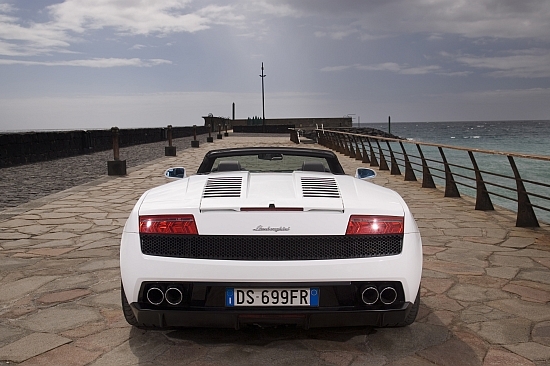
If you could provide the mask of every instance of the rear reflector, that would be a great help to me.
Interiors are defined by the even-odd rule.
[[[371,235],[378,234],[382,235],[385,234],[404,234],[404,218],[396,216],[372,216],[352,215],[349,220],[346,232],[346,235]]]
[[[160,215],[156,216],[139,216],[139,232],[149,234],[179,234],[198,235],[198,231],[194,219],[194,215]]]

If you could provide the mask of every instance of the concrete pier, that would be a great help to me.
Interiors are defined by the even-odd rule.
[[[397,190],[410,206],[420,227],[424,245],[424,263],[421,306],[417,320],[412,326],[401,328],[345,328],[304,330],[284,327],[263,329],[247,328],[237,331],[230,329],[183,329],[160,331],[148,331],[132,328],[124,320],[120,306],[119,243],[122,228],[133,205],[146,189],[168,182],[162,175],[166,167],[182,165],[194,173],[208,149],[251,146],[295,146],[287,136],[231,136],[193,149],[178,150],[178,157],[162,157],[129,170],[125,177],[104,177],[0,213],[0,364],[41,365],[351,365],[453,365],[550,365],[550,228],[546,223],[537,229],[515,228],[515,213],[499,209],[495,211],[475,211],[473,198],[444,198],[442,190],[422,189],[420,182],[405,182],[402,176],[393,176],[381,170],[373,182]],[[362,162],[340,155],[342,166],[351,175]]]

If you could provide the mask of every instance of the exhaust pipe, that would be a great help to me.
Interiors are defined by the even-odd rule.
[[[396,290],[392,287],[385,287],[380,293],[380,299],[382,303],[386,305],[390,305],[394,303],[395,302],[397,298],[397,294]]]
[[[183,294],[181,290],[175,287],[171,287],[166,290],[165,295],[166,301],[171,305],[177,305],[181,303],[183,299]]]
[[[372,305],[377,302],[379,297],[379,294],[378,290],[374,287],[366,287],[362,292],[361,297],[363,302],[367,305]]]
[[[153,287],[148,290],[146,295],[147,299],[150,303],[154,305],[158,305],[162,303],[164,299],[164,294],[162,290],[156,287]]]

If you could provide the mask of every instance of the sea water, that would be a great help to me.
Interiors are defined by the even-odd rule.
[[[522,154],[550,156],[550,120],[544,121],[506,121],[430,122],[408,123],[391,123],[391,133],[412,142],[422,142],[461,147]],[[496,177],[488,173],[500,174],[511,177],[515,176],[506,155],[483,154],[475,152],[474,156],[484,180],[516,189],[515,180]],[[522,179],[550,184],[550,161],[513,157]],[[550,209],[550,188],[525,182],[526,189],[530,194],[530,202]],[[451,166],[451,170],[455,175],[460,193],[475,197],[475,190],[466,186],[475,186],[475,182],[459,176],[463,175],[474,179],[474,173],[469,170]],[[445,148],[444,153],[449,163],[468,167],[472,167],[472,162],[467,152]],[[493,204],[517,211],[517,203],[491,194]],[[487,184],[488,191],[517,199],[516,192]],[[441,161],[441,156],[437,148],[421,146],[426,158]],[[535,208],[535,213],[540,221],[550,223],[550,212]],[[404,144],[408,154],[419,156],[414,144]],[[388,124],[367,124],[366,126],[388,131]],[[437,185],[444,186],[445,182],[442,178],[433,177]],[[430,166],[444,169],[442,164],[429,162]],[[444,176],[443,172],[431,171],[435,175]],[[540,195],[549,199],[540,198],[533,195]],[[422,174],[415,172],[419,179]],[[400,151],[400,146],[393,147]]]

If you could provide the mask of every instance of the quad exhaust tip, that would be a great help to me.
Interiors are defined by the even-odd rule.
[[[385,287],[380,293],[380,299],[382,303],[386,305],[390,305],[394,303],[396,301],[397,297],[397,291],[392,287]]]
[[[173,305],[178,305],[182,302],[183,298],[183,294],[181,290],[175,287],[171,287],[166,290],[165,294],[165,298],[168,304]]]
[[[361,297],[363,302],[367,305],[372,305],[376,303],[378,301],[379,297],[379,293],[377,289],[377,288],[371,286],[366,288],[362,291]]]
[[[151,304],[156,305],[160,305],[164,300],[164,296],[165,298],[164,292],[160,289],[156,287],[153,287],[148,290],[146,295],[147,299]]]

